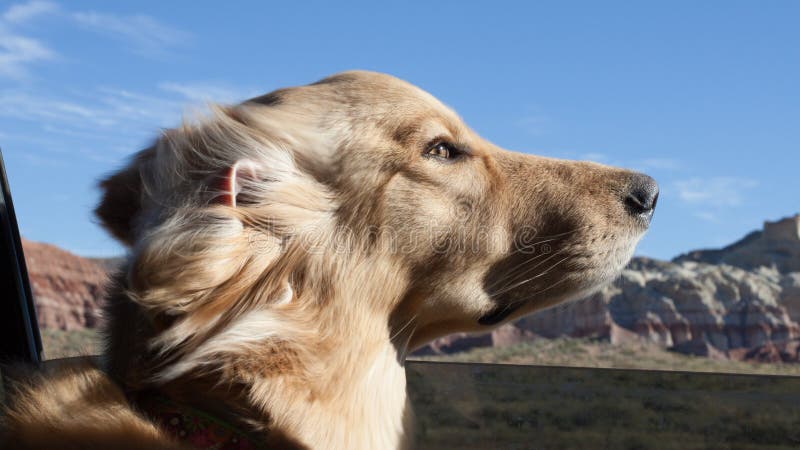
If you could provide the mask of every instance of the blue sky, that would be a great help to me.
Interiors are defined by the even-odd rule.
[[[107,2],[71,1],[67,2],[0,2],[0,137],[23,236],[91,256],[114,255],[122,251],[94,222],[90,211],[98,200],[97,179],[123,164],[127,156],[148,144],[160,128],[178,125],[183,113],[211,101],[231,102],[288,85],[304,84],[341,70],[357,68],[388,72],[419,85],[455,108],[476,131],[505,148],[557,157],[592,160],[644,170],[661,182],[662,194],[651,229],[637,253],[666,259],[691,249],[725,245],[770,220],[800,212],[798,169],[800,142],[800,1],[536,2],[279,2]]]

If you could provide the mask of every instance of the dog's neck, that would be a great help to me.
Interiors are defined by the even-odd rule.
[[[349,273],[351,281],[331,295],[336,298],[315,299],[295,298],[298,305],[311,305],[302,308],[303,321],[294,327],[303,335],[286,348],[253,346],[253,351],[222,363],[222,371],[199,377],[185,375],[161,387],[163,392],[225,419],[247,424],[266,433],[279,433],[313,448],[407,448],[406,436],[410,436],[412,413],[407,401],[405,371],[403,363],[406,351],[403,338],[398,339],[390,324],[391,309],[385,306],[393,302],[374,302],[376,297],[399,299],[405,288],[404,282],[377,275],[374,264]],[[124,379],[147,378],[148,369],[130,371],[135,352],[123,339],[137,333],[128,326],[111,331],[111,369]],[[241,315],[239,326],[249,326],[248,330],[267,330],[270,324],[280,323],[281,318],[269,317],[270,310],[254,310]],[[130,321],[130,314],[110,314],[114,318],[126,317]],[[130,305],[129,298],[117,306]],[[290,332],[280,338],[293,339]],[[114,352],[115,343],[124,347]],[[236,386],[236,395],[232,394],[231,386]],[[234,417],[225,414],[234,410]]]
[[[368,317],[353,310],[347,311],[328,307],[317,320],[333,323],[318,345],[326,351],[322,354],[309,355],[312,360],[308,362],[311,375],[299,382],[290,375],[253,379],[251,400],[271,417],[272,424],[314,448],[348,449],[357,448],[392,449],[407,447],[404,438],[410,435],[411,409],[407,403],[405,369],[403,363],[404,349],[391,342],[386,317]]]
[[[309,363],[318,366],[312,376],[297,379],[292,375],[248,376],[248,381],[233,389],[226,383],[215,385],[214,380],[203,377],[171,383],[161,388],[163,394],[226,421],[263,432],[268,443],[274,441],[276,437],[292,442],[298,442],[311,448],[341,449],[364,448],[387,449],[407,448],[413,421],[412,411],[407,403],[405,370],[396,348],[388,339],[364,339],[363,329],[354,322],[348,334],[328,341],[323,347],[335,347],[325,356]]]
[[[320,361],[321,365],[307,384],[297,384],[291,377],[267,378],[253,381],[254,399],[260,400],[275,424],[282,428],[288,435],[297,437],[312,448],[359,448],[392,449],[405,447],[404,437],[410,434],[411,409],[407,404],[405,371],[397,351],[388,338],[381,340],[366,340],[354,322],[349,337],[329,341],[327,345],[337,346]]]
[[[255,380],[253,386],[254,398],[262,400],[275,424],[281,423],[286,431],[314,448],[360,448],[391,449],[407,447],[406,437],[411,435],[412,411],[407,403],[404,361],[406,350],[403,338],[399,338],[390,321],[391,310],[386,305],[395,303],[403,295],[406,285],[395,273],[381,271],[377,264],[366,264],[350,269],[348,276],[350,282],[341,284],[336,292],[313,308],[312,322],[320,325],[318,333],[318,350],[308,355],[310,378],[297,385],[291,376]]]

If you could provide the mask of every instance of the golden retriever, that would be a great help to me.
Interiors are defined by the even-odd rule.
[[[260,447],[330,449],[395,449],[409,446],[413,419],[406,395],[404,361],[409,352],[441,336],[460,331],[482,332],[548,306],[584,296],[618,276],[648,225],[659,193],[656,183],[646,175],[592,163],[551,159],[502,150],[479,136],[429,93],[388,75],[353,70],[309,85],[278,90],[235,106],[214,107],[209,117],[164,132],[153,146],[137,154],[128,166],[101,183],[104,194],[96,213],[107,229],[130,249],[125,268],[116,276],[106,303],[106,349],[98,369],[85,362],[58,368],[19,385],[5,416],[5,440],[16,448],[191,448],[149,415],[139,401],[155,395],[232,425]]]

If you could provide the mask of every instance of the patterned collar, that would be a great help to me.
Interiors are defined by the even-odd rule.
[[[155,392],[129,394],[129,398],[137,407],[141,411],[161,428],[178,440],[198,449],[219,450],[254,450],[264,448],[257,443],[245,432],[228,423],[197,409],[176,402]]]

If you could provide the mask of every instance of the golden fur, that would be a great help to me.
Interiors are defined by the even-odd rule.
[[[379,73],[346,72],[307,86],[283,89],[232,107],[216,107],[209,118],[164,132],[158,141],[101,184],[105,193],[96,213],[110,232],[130,248],[126,266],[115,278],[106,307],[106,348],[101,369],[72,367],[23,387],[5,414],[7,438],[28,449],[70,444],[78,448],[154,448],[154,439],[165,449],[175,444],[126,403],[120,391],[154,390],[254,430],[274,445],[332,449],[386,449],[408,447],[412,418],[405,392],[404,360],[408,353],[433,339],[457,331],[483,332],[533,311],[585,295],[618,275],[648,224],[626,212],[623,196],[634,173],[591,163],[558,160],[504,151],[479,137],[434,97],[403,81]],[[447,160],[427,154],[441,141],[461,156]]]

